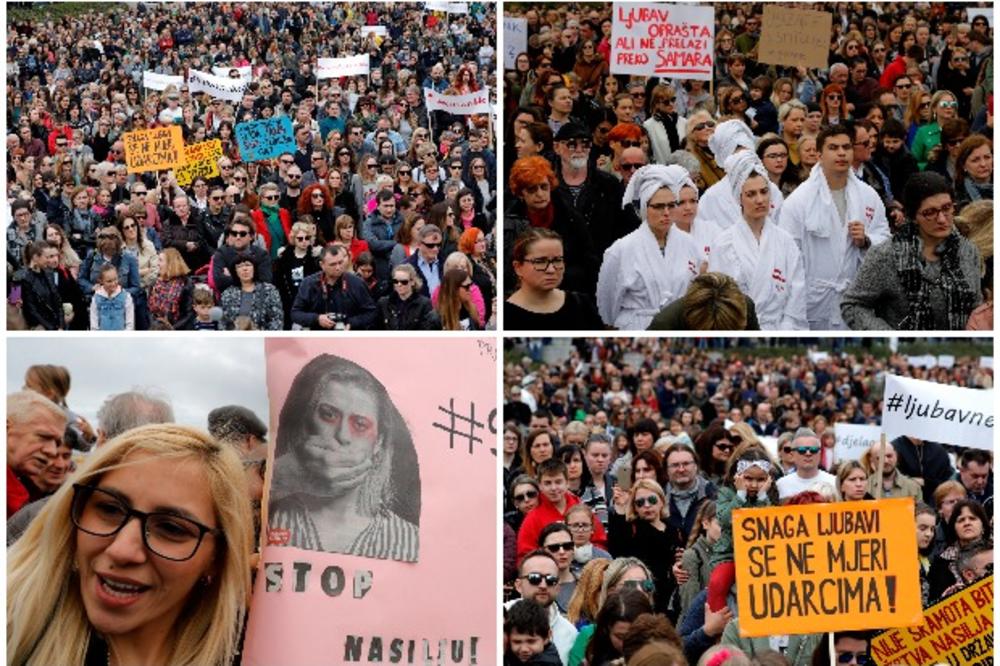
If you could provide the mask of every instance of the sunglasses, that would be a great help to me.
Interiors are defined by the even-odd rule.
[[[243,176],[236,176],[232,179],[238,182],[244,182],[248,179],[247,178]]]
[[[262,199],[266,201],[277,201],[280,197],[277,195],[266,195],[268,196],[263,196]]]
[[[841,99],[841,95],[837,93],[833,93],[826,96],[827,99],[832,100],[839,100]]]
[[[298,180],[302,178],[302,174],[286,174],[286,177],[290,180]]]
[[[558,576],[552,575],[546,575],[538,573],[531,573],[519,577],[528,581],[528,583],[534,586],[540,586],[543,582],[549,587],[554,587],[558,582]]]
[[[137,224],[132,224],[128,225],[123,225],[123,230],[132,230],[137,228]]]
[[[574,545],[572,541],[551,544],[544,546],[545,550],[553,554],[557,553],[561,550],[567,552],[572,552],[574,549]]]
[[[810,454],[816,454],[820,451],[820,447],[796,447],[794,449],[797,453],[805,455]]]
[[[786,454],[790,454],[795,450],[791,447],[789,447],[785,446],[787,447],[782,447],[782,452]]]
[[[428,248],[433,249],[440,247],[442,243],[440,242],[434,243],[422,242],[423,245]]]
[[[636,147],[640,147],[642,143],[635,141],[631,141],[625,140],[621,141],[621,145],[625,148]]]
[[[714,128],[717,124],[713,121],[708,121],[697,124],[693,127],[693,131],[701,131],[701,130]]]
[[[471,288],[472,284],[471,282],[467,283],[464,283],[460,285],[461,290],[462,289],[467,290]]]
[[[869,663],[868,655],[864,652],[855,653],[847,652],[838,655],[836,660],[838,664],[849,664],[854,663],[858,666],[867,666]]]
[[[659,501],[658,497],[654,495],[643,498],[636,498],[634,501],[634,506],[637,508],[641,508],[647,505],[653,507],[657,505]]]
[[[311,198],[316,198],[323,199],[324,197],[323,193],[318,191],[311,193]]]
[[[294,160],[289,160],[284,159],[280,160],[280,163],[283,164],[289,165],[294,164]]]
[[[899,89],[911,89],[913,84],[909,83],[905,84],[900,84],[898,83],[894,86]]]
[[[941,108],[958,108],[959,104],[954,101],[942,100],[944,101],[939,102],[938,107]]]
[[[723,452],[729,452],[734,451],[735,445],[728,443],[717,443],[713,446]]]
[[[639,581],[631,580],[622,582],[622,588],[629,589],[635,589],[643,591],[651,595],[655,590],[655,585],[652,580],[645,580]]]
[[[523,502],[527,500],[535,499],[538,495],[538,491],[530,490],[523,493],[512,496],[515,502]]]
[[[296,236],[296,240],[299,241],[311,241],[313,237],[309,236]]]
[[[410,175],[412,170],[408,169],[400,169],[397,173],[401,176],[406,175]]]
[[[920,104],[919,107],[921,109],[925,109],[930,107],[931,106],[931,102],[927,101]]]
[[[646,165],[638,163],[621,163],[619,168],[623,171],[630,171],[638,169]]]
[[[250,232],[246,231],[239,231],[231,230],[227,232],[229,236],[242,238],[250,235]]]
[[[223,198],[223,196],[219,195],[215,196],[211,196],[210,195],[209,200],[215,201],[222,200]]]
[[[405,285],[403,286],[410,284],[410,280],[408,279],[394,279],[396,278],[392,279],[392,283],[395,285]]]

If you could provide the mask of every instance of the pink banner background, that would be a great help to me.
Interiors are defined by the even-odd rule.
[[[264,547],[252,602],[243,663],[252,666],[292,664],[299,666],[359,663],[441,664],[492,664],[496,658],[498,592],[496,508],[497,459],[489,450],[497,448],[496,349],[494,340],[460,339],[307,339],[273,338],[266,341],[271,431],[268,439],[274,445],[279,412],[294,377],[309,360],[323,352],[343,356],[370,370],[385,386],[411,430],[419,461],[422,493],[419,562],[406,563],[272,546]],[[475,404],[475,419],[484,425],[475,432],[483,441],[474,444],[470,455],[468,437],[455,437],[455,448],[449,448],[450,435],[432,424],[452,424],[440,407],[448,408],[454,398],[454,412],[469,417],[470,402]],[[321,587],[321,574],[332,565],[343,571],[344,588],[338,596],[329,596]],[[264,566],[269,563],[283,563],[281,592],[266,592]],[[293,562],[311,563],[303,592],[295,592],[297,578]],[[355,579],[371,571],[371,585],[362,598],[355,598]],[[359,660],[346,653],[347,635],[362,637]],[[375,636],[382,640],[382,653],[370,656]],[[459,420],[455,428],[468,434],[469,425]],[[393,639],[400,653],[393,655]]]

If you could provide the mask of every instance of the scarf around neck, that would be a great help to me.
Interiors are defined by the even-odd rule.
[[[905,330],[932,330],[936,328],[930,301],[930,283],[922,276],[925,263],[922,250],[924,244],[919,235],[917,225],[908,221],[892,239],[897,273],[909,304],[909,314],[898,325]],[[959,250],[961,237],[954,227],[950,234],[938,247],[936,251],[939,257],[941,272],[940,284],[945,300],[948,329],[953,330],[964,330],[976,296],[967,288],[961,268]]]

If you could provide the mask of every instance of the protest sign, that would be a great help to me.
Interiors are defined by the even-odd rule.
[[[239,73],[241,79],[251,80],[253,78],[251,66],[247,66],[239,67],[232,66],[228,67],[212,67],[212,73],[216,76],[226,78],[231,78],[229,74],[231,70],[236,69]]]
[[[128,173],[137,173],[175,168],[185,163],[183,136],[181,126],[172,126],[123,133],[122,138],[124,145],[125,157]]]
[[[448,13],[453,13],[464,14],[468,13],[469,9],[468,3],[464,2],[455,2],[429,1],[424,3],[427,11],[438,11]]]
[[[384,37],[388,35],[387,26],[362,26],[360,29],[360,33],[363,38],[373,34],[379,37]]]
[[[504,62],[503,66],[505,70],[514,70],[516,66],[516,57],[518,53],[527,52],[527,20],[523,18],[505,17],[503,21],[504,51]]]
[[[992,450],[993,436],[993,389],[975,389],[958,387],[893,375],[887,375],[884,396],[882,426],[889,439],[905,435],[932,441],[982,449]]]
[[[245,162],[253,162],[276,157],[283,153],[288,152],[294,153],[296,146],[292,124],[289,117],[283,115],[273,118],[237,124],[234,129],[241,156]]]
[[[835,461],[859,460],[861,456],[872,444],[880,441],[881,430],[878,426],[838,423],[834,425],[835,440],[834,457]]]
[[[425,101],[428,112],[440,110],[456,115],[467,115],[485,113],[490,113],[489,93],[484,90],[474,92],[463,95],[446,95],[436,92],[430,88],[424,88]]]
[[[907,363],[913,367],[932,368],[937,365],[937,357],[929,354],[923,355],[910,355],[906,356]]]
[[[808,359],[814,363],[819,361],[826,360],[830,358],[829,352],[825,351],[820,351],[808,350],[807,355]]]
[[[143,87],[149,89],[160,91],[165,90],[168,86],[172,85],[178,88],[184,83],[184,76],[173,76],[146,71],[143,74]]]
[[[784,507],[735,510],[732,519],[741,636],[759,636],[857,630],[889,626],[904,627],[920,623],[921,607],[913,498],[799,505]]]
[[[969,7],[966,9],[967,13],[967,22],[971,24],[976,17],[982,16],[987,19],[988,24],[992,29],[993,25],[993,11],[992,7]]]
[[[713,76],[714,12],[712,6],[676,5],[654,3],[613,3],[612,44],[610,70],[612,74],[630,74],[711,81]]]
[[[178,185],[183,187],[189,185],[196,177],[213,178],[220,175],[218,160],[224,153],[219,138],[185,146],[185,153],[186,163],[175,169],[175,177]]]
[[[990,575],[924,610],[922,624],[914,627],[890,629],[875,636],[871,641],[870,654],[876,666],[923,666],[929,664],[947,664],[951,666],[993,666],[993,576]]]
[[[949,369],[953,367],[955,363],[955,357],[951,355],[942,354],[937,356],[937,367]]]
[[[828,67],[829,48],[832,25],[832,13],[825,11],[764,4],[758,61],[767,64],[824,68]]]
[[[983,368],[994,368],[993,356],[988,357],[984,356],[985,357],[980,357],[979,362],[979,366]]]
[[[237,102],[241,101],[246,89],[251,81],[244,79],[232,79],[194,70],[190,70],[188,77],[188,83],[191,94],[202,92],[207,93],[214,98]]]
[[[319,58],[316,73],[317,79],[341,78],[345,76],[368,75],[370,71],[370,55],[366,53],[361,55],[338,58]]]
[[[496,528],[490,519],[462,525],[461,556],[456,556],[456,506],[468,515],[496,516],[496,348],[493,340],[399,340],[389,345],[379,340],[278,338],[266,341],[272,446],[282,453],[268,461],[270,487],[264,501],[267,543],[262,550],[242,661],[247,666],[278,664],[315,665],[368,663],[443,664],[490,664],[497,652],[496,611],[498,605]],[[316,421],[317,434],[329,427],[330,417],[298,404],[323,390],[324,402],[338,404],[337,391],[347,387],[352,405],[364,405],[366,396],[378,405],[376,430],[391,440],[393,458],[408,450],[416,456],[402,460],[411,485],[401,486],[393,468],[389,503],[398,497],[403,508],[396,513],[419,537],[414,560],[350,554],[357,543],[344,547],[318,537],[315,543],[290,544],[311,534],[337,533],[337,528],[305,515],[306,523],[290,523],[287,529],[276,526],[291,500],[307,492],[313,477],[301,475],[282,481],[298,465],[285,462],[289,456],[310,456],[297,423]],[[359,376],[355,368],[343,368],[343,359],[362,367],[382,386],[337,381],[337,377]],[[309,468],[348,464],[332,452],[322,453]],[[414,375],[426,378],[418,392],[411,389]],[[321,436],[305,435],[310,446],[322,446]],[[371,464],[383,464],[389,454],[375,454]]]

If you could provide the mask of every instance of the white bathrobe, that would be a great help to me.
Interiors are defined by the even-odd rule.
[[[692,280],[697,276],[700,257],[699,249],[690,235],[675,227],[670,229],[665,247],[662,251],[655,236],[647,224],[643,223],[638,229],[615,242],[606,250],[598,278],[597,293],[598,310],[604,322],[620,330],[646,330],[654,317],[663,307],[684,295]]]
[[[723,273],[733,277],[742,292],[753,299],[761,330],[806,330],[808,326],[806,315],[806,285],[800,252],[793,238],[769,220],[764,223],[759,244],[745,220],[728,228],[716,238],[709,264],[710,271]]]
[[[700,222],[707,220],[714,223],[719,232],[723,231],[738,223],[744,223],[740,201],[733,195],[733,184],[728,175],[707,189],[699,200],[699,208],[692,228],[697,229]],[[770,206],[769,221],[778,222],[784,198],[780,190],[772,181],[768,180],[770,192]]]
[[[841,220],[821,165],[817,164],[806,181],[797,187],[784,203],[778,225],[792,236],[801,250],[807,286],[807,314],[810,330],[847,330],[841,315],[840,306],[842,297],[856,275],[866,251],[856,246],[849,237],[847,222],[855,220],[863,222],[872,247],[891,238],[884,205],[875,190],[849,172],[846,188],[846,220]]]

